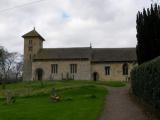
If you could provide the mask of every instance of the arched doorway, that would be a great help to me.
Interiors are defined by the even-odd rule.
[[[123,73],[123,75],[128,75],[128,64],[126,63],[124,63],[122,67]]]
[[[36,75],[35,73],[36,77],[37,80],[42,80],[43,78],[43,72],[44,74],[43,69],[39,68],[37,69],[36,70]]]
[[[96,81],[98,80],[98,74],[99,73],[95,72],[93,74],[93,80]]]

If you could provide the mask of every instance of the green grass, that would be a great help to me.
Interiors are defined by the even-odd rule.
[[[97,119],[101,112],[104,104],[104,100],[107,92],[106,93],[106,88],[102,87],[94,86],[89,85],[91,86],[84,86],[67,89],[59,91],[58,94],[62,97],[62,101],[61,101],[57,103],[52,102],[49,98],[49,94],[24,98],[18,98],[14,104],[9,105],[3,104],[3,102],[1,99],[0,108],[0,120],[51,120],[97,120]],[[72,98],[71,100],[67,100],[67,98]],[[97,97],[92,97],[93,95]]]
[[[44,93],[43,94],[49,93],[53,87],[54,87],[59,90],[61,89],[73,87],[77,87],[87,85],[103,85],[113,87],[122,87],[126,85],[124,82],[116,81],[95,81],[97,82],[93,81],[78,81],[69,80],[65,81],[45,81],[43,82],[44,86],[45,87],[41,87],[40,81],[39,83],[38,81],[32,82],[23,82],[11,84],[6,85],[6,89],[10,90],[17,96],[31,96],[40,94]],[[4,96],[5,91],[2,88],[2,86],[0,86],[0,98]]]
[[[5,87],[9,90],[12,90],[16,96],[30,96],[45,93],[43,94],[48,93],[49,93],[54,86],[57,89],[61,89],[65,88],[76,87],[87,84],[87,83],[76,84],[75,82],[65,81],[45,81],[43,82],[44,86],[42,87],[40,83],[41,82],[36,81],[34,82],[23,82],[11,84],[9,84]],[[0,88],[0,94],[1,98],[3,96],[5,91],[1,89],[3,88],[1,86]]]
[[[0,86],[0,120],[55,120],[97,120],[102,110],[104,105],[105,97],[107,94],[106,86],[119,87],[125,86],[125,82],[113,81],[76,81],[70,80],[68,81],[45,81],[43,82],[44,86],[42,87],[40,82],[37,81],[33,82],[23,82],[11,84],[6,84],[6,90],[5,90],[2,89],[2,86]],[[16,96],[16,102],[12,104],[8,105],[4,104],[5,102],[4,97],[5,99],[5,93],[6,91],[7,90],[11,91],[14,96]],[[49,98],[51,94],[52,87],[56,88],[57,93],[62,97],[61,101],[57,103],[52,102]]]
[[[116,81],[103,81],[105,82],[100,82],[100,84],[112,87],[122,87],[126,86],[126,82]]]

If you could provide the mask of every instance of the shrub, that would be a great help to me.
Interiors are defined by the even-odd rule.
[[[132,70],[131,74],[132,90],[133,94],[137,96],[141,99],[152,105],[157,109],[160,109],[160,57],[157,58],[153,60],[136,67]]]

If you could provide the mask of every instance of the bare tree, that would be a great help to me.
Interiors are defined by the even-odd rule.
[[[17,56],[18,54],[14,52],[12,53],[10,53],[2,47],[0,49],[0,74],[2,78],[2,88],[5,89],[6,80],[8,79],[9,75],[9,70],[10,72],[13,67],[16,61]]]
[[[16,80],[18,80],[20,76],[21,77],[22,77],[23,65],[23,61],[18,61],[20,62],[16,62],[14,67],[13,68],[14,72],[16,76]]]
[[[1,45],[0,48],[0,81],[2,81],[2,72],[1,68],[2,64],[1,66],[2,62],[3,51],[3,47]]]

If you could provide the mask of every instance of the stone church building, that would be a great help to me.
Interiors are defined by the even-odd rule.
[[[86,47],[64,48],[43,48],[43,43],[45,40],[35,29],[31,31],[22,36],[24,39],[24,70],[23,79],[26,80],[65,80],[69,79],[78,80],[126,80],[130,78],[130,72],[131,70],[134,66],[136,62],[136,49],[134,48],[98,48]]]

